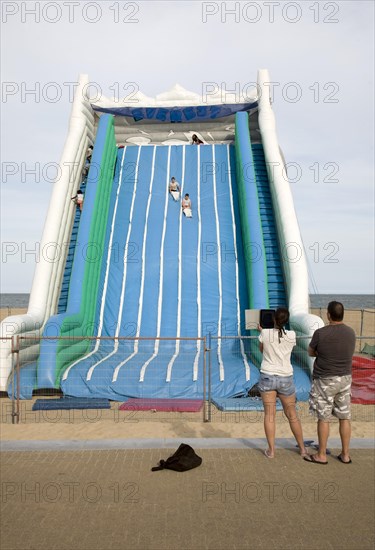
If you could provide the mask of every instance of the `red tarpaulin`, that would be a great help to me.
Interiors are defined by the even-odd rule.
[[[352,398],[351,400],[353,404],[375,404],[375,359],[361,356],[353,356],[352,385]]]

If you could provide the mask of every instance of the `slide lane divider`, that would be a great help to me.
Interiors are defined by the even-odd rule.
[[[197,310],[198,314],[197,325],[197,334],[198,338],[201,338],[201,282],[200,278],[201,272],[201,217],[200,194],[200,145],[197,148],[197,205],[198,227],[197,257],[197,267],[196,271],[197,275]],[[198,377],[198,370],[199,358],[201,351],[201,340],[197,340],[197,352],[194,360],[193,367],[193,381],[197,381]]]
[[[164,265],[164,250],[166,229],[166,225],[169,202],[168,202],[170,174],[170,167],[171,145],[168,148],[167,175],[165,189],[165,197],[164,218],[162,235],[160,260],[159,281],[158,311],[157,326],[157,333],[156,337],[160,338],[161,321],[162,309],[163,287]],[[156,340],[155,343],[153,355],[145,362],[141,368],[139,379],[139,382],[143,382],[147,367],[157,355],[159,350],[160,340]]]
[[[132,226],[134,207],[135,200],[137,188],[138,178],[139,160],[142,146],[139,146],[137,157],[135,176],[135,182],[133,190],[132,200],[129,221],[126,243],[124,249],[124,257],[123,259],[124,267],[121,291],[120,300],[120,305],[118,317],[118,321],[116,327],[115,338],[118,338],[121,325],[121,321],[124,301],[125,290],[127,274],[127,254]],[[90,367],[86,379],[87,381],[91,380],[94,371],[96,367],[104,361],[109,358],[117,352],[118,348],[118,340],[115,340],[114,347],[112,352]]]
[[[102,296],[100,314],[99,318],[99,322],[98,337],[100,337],[102,333],[104,312],[108,283],[110,260],[111,260],[112,248],[114,229],[117,211],[118,203],[120,191],[122,184],[122,176],[124,160],[125,159],[126,147],[124,149],[121,162],[121,166],[114,210],[111,227],[111,231],[106,264],[106,271],[103,291]],[[66,380],[68,376],[71,369],[76,365],[82,361],[82,357],[70,365],[65,371],[62,379]],[[90,353],[83,358],[87,359],[93,355],[97,352],[100,344],[100,340],[96,340],[94,349]]]
[[[179,213],[179,237],[178,260],[178,299],[177,322],[177,326],[176,335],[178,339],[181,335],[181,318],[182,296],[182,263],[181,259],[182,253],[182,209],[180,204]],[[166,383],[171,381],[172,368],[175,361],[179,353],[180,349],[180,340],[176,340],[175,352],[170,361],[167,367]],[[182,172],[180,194],[180,200],[183,196],[184,185],[185,179],[185,162],[186,146],[183,146],[182,155]]]
[[[236,260],[235,264],[236,278],[236,291],[237,313],[237,319],[238,335],[241,336],[241,323],[240,310],[239,287],[239,279],[238,256],[238,251],[236,233],[236,225],[234,212],[233,195],[233,190],[232,173],[230,159],[230,148],[228,144],[227,149],[228,177],[229,190],[230,204],[232,220],[233,237],[235,254]],[[240,339],[240,349],[245,369],[245,375],[246,381],[250,381],[250,368],[246,356],[242,339]]]
[[[224,381],[224,367],[221,350],[222,344],[221,336],[222,314],[223,303],[222,288],[222,274],[221,251],[220,228],[218,215],[217,198],[216,175],[216,166],[215,145],[212,145],[212,159],[214,168],[213,173],[213,188],[214,208],[215,216],[216,234],[217,246],[218,256],[217,254],[218,262],[218,275],[219,297],[219,304],[218,327],[218,344],[217,353],[219,365],[220,381]]]
[[[143,308],[143,303],[145,279],[145,254],[148,231],[148,221],[152,195],[152,191],[154,182],[155,166],[156,146],[154,146],[153,152],[151,172],[150,178],[149,193],[146,211],[145,229],[143,237],[142,247],[141,282],[141,287],[139,301],[137,323],[136,337],[139,338]],[[112,382],[116,382],[117,380],[120,369],[138,353],[139,349],[139,340],[135,340],[133,353],[127,358],[116,366],[113,375]]]

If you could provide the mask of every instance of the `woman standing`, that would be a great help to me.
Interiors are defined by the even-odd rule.
[[[289,320],[289,311],[285,308],[277,308],[274,317],[274,328],[268,329],[262,329],[259,336],[260,350],[263,354],[263,359],[261,365],[261,377],[258,385],[265,411],[264,426],[268,447],[264,453],[267,458],[274,458],[275,450],[276,397],[279,397],[292,432],[297,442],[302,457],[307,455],[303,439],[302,427],[296,412],[296,401],[295,388],[293,380],[293,370],[290,359],[292,350],[296,343],[296,335],[294,331],[286,330],[285,326]]]

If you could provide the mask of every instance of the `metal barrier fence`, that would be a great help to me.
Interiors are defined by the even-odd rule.
[[[152,368],[147,372],[144,368],[143,375],[147,374],[148,380],[157,388],[165,384],[171,383],[174,367],[181,378],[180,386],[174,384],[174,396],[183,398],[187,379],[194,380],[199,383],[202,391],[203,401],[202,415],[204,422],[211,422],[214,409],[212,403],[212,359],[213,353],[218,354],[218,349],[223,357],[229,355],[240,361],[249,360],[249,354],[254,352],[257,347],[257,336],[211,336],[199,338],[185,338],[89,337],[50,337],[32,338],[18,335],[12,338],[5,338],[1,340],[12,340],[13,367],[11,372],[10,379],[12,385],[11,404],[12,423],[19,423],[21,414],[20,376],[21,368],[20,353],[25,344],[46,343],[57,343],[61,346],[69,344],[83,344],[87,345],[88,354],[96,353],[100,348],[100,356],[97,360],[98,369],[95,375],[98,379],[103,388],[120,375],[118,355],[126,358],[121,362],[126,364],[130,355],[138,353],[152,359]],[[101,374],[100,365],[105,357],[114,357],[116,352],[118,358],[113,363],[112,379],[108,377],[108,371],[100,379]],[[306,364],[306,351],[299,346],[295,346],[292,357],[297,363]],[[58,390],[40,390],[33,393],[41,396],[59,394]],[[357,337],[360,349],[364,342],[374,342],[375,336]],[[70,348],[66,346],[66,350],[61,352],[62,357],[69,363]],[[196,356],[199,350],[199,358],[192,367],[192,356]],[[179,418],[192,420],[193,416],[181,414]],[[180,358],[171,365],[171,355]],[[309,337],[297,337],[297,341],[309,339]],[[142,419],[150,419],[150,415],[143,415]],[[119,393],[119,402],[124,401]],[[155,398],[159,397],[156,390]],[[309,367],[300,367],[306,370]],[[166,416],[170,418],[170,412]],[[160,414],[156,418],[160,420]]]
[[[103,396],[113,400],[114,394],[118,390],[118,402],[126,401],[124,378],[131,376],[138,393],[135,397],[150,397],[150,385],[155,389],[154,399],[162,394],[161,387],[173,387],[173,393],[170,397],[183,397],[187,376],[197,382],[203,401],[203,420],[207,422],[207,349],[205,337],[188,338],[146,337],[78,337],[71,336],[59,337],[52,336],[35,338],[17,335],[12,340],[13,367],[10,378],[11,385],[12,415],[13,423],[19,423],[21,394],[20,381],[21,375],[20,353],[26,343],[30,345],[43,344],[42,348],[44,371],[38,364],[38,381],[54,377],[56,371],[51,370],[49,365],[60,365],[62,380],[69,379],[72,366],[88,357],[93,357],[85,373],[73,376],[67,394],[75,396],[84,388],[83,376],[87,376],[86,381],[95,377],[95,388],[102,388]],[[138,364],[138,368],[130,371],[132,358]],[[117,385],[115,392],[106,390],[112,384]],[[46,391],[47,395],[53,393],[51,389]],[[135,380],[135,376],[139,377],[138,385]],[[172,377],[178,380],[171,384]],[[142,394],[147,383],[147,391]],[[79,348],[77,353],[73,348]],[[80,383],[80,388],[74,384]]]

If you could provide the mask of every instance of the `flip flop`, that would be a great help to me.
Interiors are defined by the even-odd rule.
[[[315,444],[311,446],[317,450],[319,450],[319,446],[318,444]],[[327,455],[331,455],[331,453],[330,449],[326,449],[326,453]]]
[[[315,455],[308,455],[307,457],[303,457],[303,461],[304,460],[307,462],[316,464],[321,465],[327,465],[328,463],[328,461],[323,462],[321,461],[316,460]]]
[[[268,450],[267,448],[264,452],[265,457],[269,459],[273,459],[274,457],[270,455]]]
[[[342,464],[350,464],[352,463],[352,459],[351,461],[350,457],[348,461],[344,461],[342,458],[341,454],[336,457]]]

